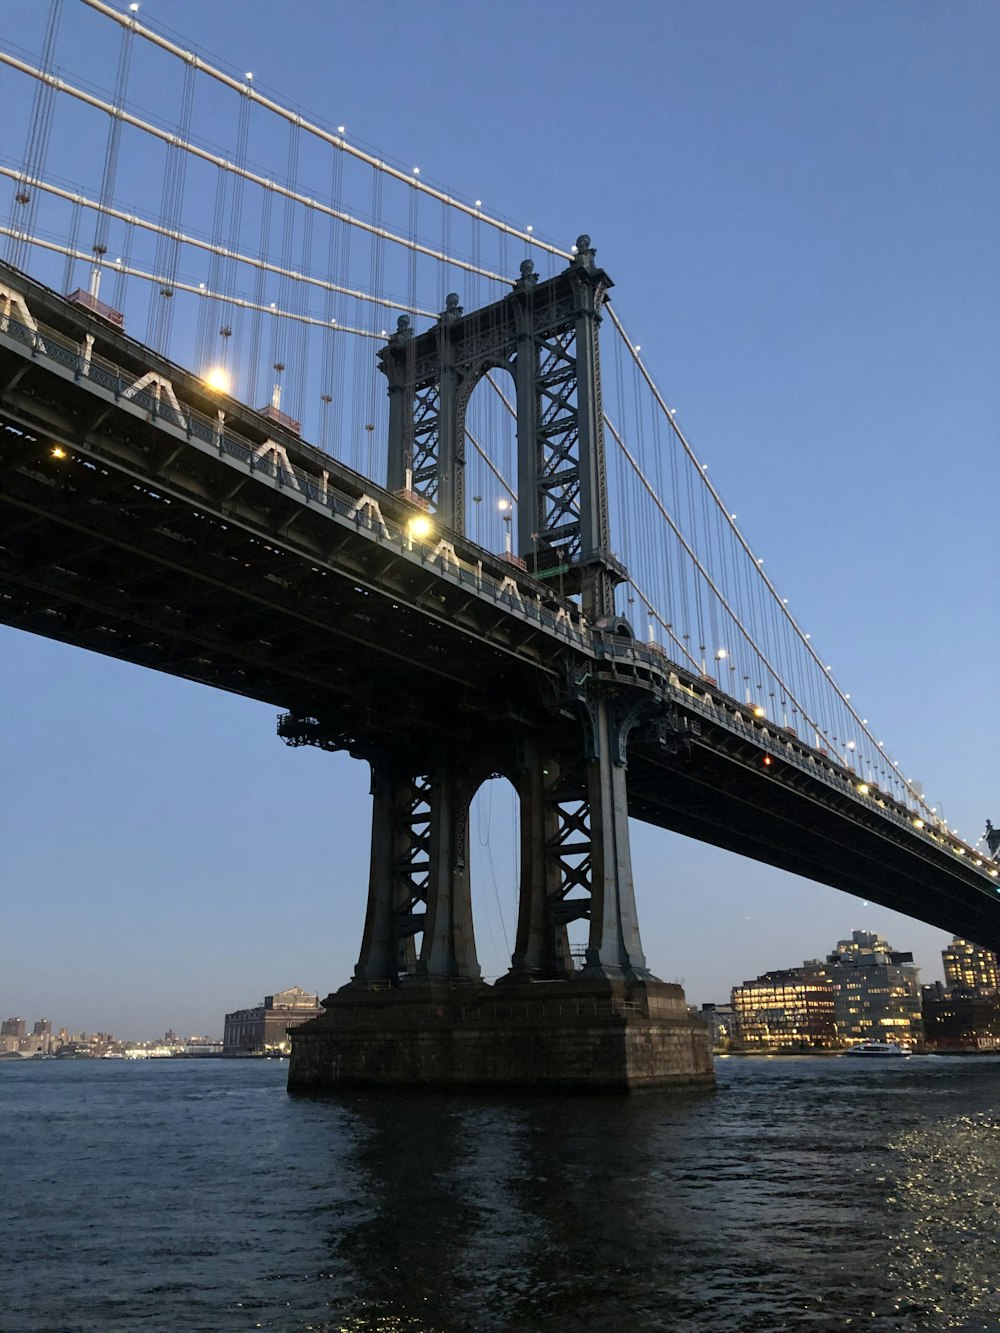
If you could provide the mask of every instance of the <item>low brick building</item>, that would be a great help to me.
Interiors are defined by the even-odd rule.
[[[1000,1051],[1000,994],[958,989],[948,990],[938,984],[923,988],[923,1019],[925,1036],[928,1046],[938,1050]]]
[[[288,1054],[290,1047],[287,1030],[323,1013],[317,995],[308,993],[296,986],[263,998],[263,1003],[253,1008],[238,1010],[225,1015],[223,1055]]]

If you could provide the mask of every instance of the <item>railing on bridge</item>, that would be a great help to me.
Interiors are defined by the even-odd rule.
[[[31,349],[33,357],[43,357],[70,371],[76,380],[86,380],[113,394],[116,401],[130,403],[160,423],[183,432],[186,437],[246,465],[251,472],[267,478],[366,530],[373,539],[390,544],[425,561],[435,561],[460,584],[488,597],[584,650],[589,646],[586,619],[570,602],[552,609],[543,603],[543,589],[511,561],[501,578],[484,567],[484,559],[462,558],[455,535],[445,533],[435,545],[415,534],[414,522],[427,518],[416,506],[405,506],[413,512],[405,525],[396,521],[373,496],[382,490],[359,475],[356,495],[337,490],[325,469],[317,475],[291,462],[284,447],[269,440],[258,444],[234,432],[225,422],[222,410],[215,419],[187,404],[173,392],[172,384],[157,376],[150,387],[138,387],[146,377],[139,378],[87,347],[34,320],[31,324],[12,316],[8,300],[0,311],[0,331]],[[477,555],[477,548],[462,540],[462,553]],[[499,558],[484,550],[481,554],[496,565]],[[554,600],[552,590],[545,588],[544,597],[551,604]]]

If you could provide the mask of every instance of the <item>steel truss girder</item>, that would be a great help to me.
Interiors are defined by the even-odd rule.
[[[192,496],[177,488],[190,489],[190,462],[177,474],[144,481],[137,474],[141,444],[107,439],[92,463],[85,452],[55,463],[36,435],[14,427],[0,432],[0,461],[10,513],[7,523],[9,577],[23,577],[30,567],[38,574],[61,560],[75,570],[76,588],[93,585],[86,599],[92,615],[114,616],[121,627],[130,612],[121,594],[133,591],[135,605],[167,606],[196,617],[192,626],[158,621],[165,637],[197,639],[196,659],[203,656],[206,628],[252,623],[263,616],[269,625],[240,635],[240,640],[294,643],[291,665],[298,659],[329,661],[329,684],[311,672],[313,696],[321,699],[337,670],[315,640],[318,635],[354,645],[354,652],[340,657],[340,665],[363,663],[374,686],[386,673],[374,660],[385,655],[408,669],[451,681],[453,695],[445,711],[469,694],[469,682],[483,675],[465,668],[478,655],[485,665],[508,651],[524,652],[538,637],[537,625],[519,621],[441,580],[436,566],[401,561],[391,548],[360,540],[355,528],[337,525],[295,503],[294,497],[251,486],[252,497],[266,500],[267,514],[243,504],[225,514],[211,511],[208,485]],[[268,698],[290,704],[304,682],[290,671],[287,690],[270,694],[276,670],[268,666]],[[303,512],[309,527],[292,541],[279,535],[292,512]],[[223,686],[259,696],[243,670]],[[306,642],[274,621],[289,618],[315,641]],[[44,626],[50,637],[59,637],[68,622],[62,614]],[[127,656],[128,648],[120,634],[112,655]],[[136,629],[147,639],[152,626],[145,615]],[[274,532],[254,531],[249,524],[262,518]],[[37,595],[55,595],[58,588],[38,585]],[[373,597],[380,605],[376,617],[364,607]],[[380,612],[386,599],[394,605],[391,618]],[[543,659],[531,650],[532,674]],[[137,660],[149,662],[148,650],[137,651]],[[114,593],[113,602],[90,593]],[[162,653],[158,665],[178,657]],[[192,677],[205,678],[201,662]],[[229,646],[243,656],[239,641]]]

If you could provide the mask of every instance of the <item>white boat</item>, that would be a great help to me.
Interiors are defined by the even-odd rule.
[[[911,1047],[905,1043],[895,1042],[864,1041],[850,1047],[845,1053],[849,1056],[880,1058],[890,1058],[909,1057],[912,1053]]]

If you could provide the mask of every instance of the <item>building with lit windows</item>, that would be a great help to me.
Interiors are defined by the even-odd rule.
[[[836,1026],[839,1037],[849,1044],[866,1040],[911,1042],[922,1038],[921,999],[918,969],[914,966],[912,953],[893,950],[880,934],[855,930],[849,940],[840,940],[835,951],[827,957],[826,970],[832,984]]]
[[[225,1015],[223,1055],[287,1054],[291,1048],[287,1030],[323,1013],[317,997],[296,986],[264,998],[263,1004],[250,1009],[239,1010]]]
[[[945,984],[949,989],[973,992],[1000,992],[1000,962],[996,953],[956,937],[942,952]]]
[[[708,1031],[709,1045],[712,1050],[723,1052],[728,1051],[737,1037],[736,1015],[732,1005],[709,1003],[704,1003],[696,1015],[705,1025]]]
[[[1000,992],[978,991],[956,988],[950,991],[938,982],[922,988],[924,1032],[927,1045],[941,1051],[1000,1051]]]
[[[805,962],[802,967],[769,972],[732,990],[732,1006],[735,1016],[738,1040],[745,1048],[803,1050],[837,1046],[833,986],[824,966],[817,962]]]

